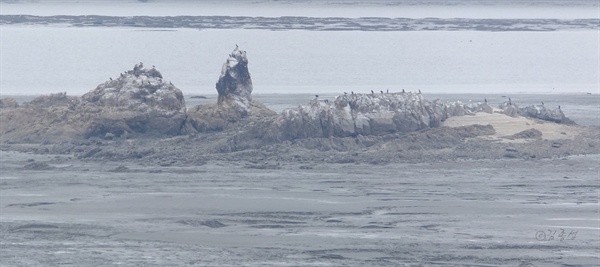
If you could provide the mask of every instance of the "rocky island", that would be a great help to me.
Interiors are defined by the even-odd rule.
[[[244,162],[257,167],[273,167],[290,162],[327,162],[340,163],[363,162],[378,164],[394,162],[417,162],[460,159],[543,158],[576,154],[598,154],[600,134],[597,129],[579,126],[565,116],[560,108],[548,109],[544,105],[521,107],[509,100],[494,108],[487,103],[472,103],[429,101],[419,92],[397,92],[381,91],[368,94],[343,93],[332,101],[316,98],[303,105],[285,110],[278,114],[252,98],[253,85],[249,69],[247,52],[236,46],[224,63],[216,87],[218,98],[216,103],[187,108],[182,92],[163,76],[155,67],[146,68],[141,61],[131,69],[100,84],[93,90],[80,97],[68,96],[65,92],[42,96],[20,105],[10,98],[0,99],[0,149],[5,150],[26,151],[40,153],[73,154],[80,159],[145,161],[164,165],[181,164],[199,164],[212,160]]]

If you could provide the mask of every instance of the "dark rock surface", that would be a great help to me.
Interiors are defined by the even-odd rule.
[[[218,99],[217,103],[206,105],[201,105],[191,108],[189,112],[188,129],[203,132],[219,131],[223,130],[229,125],[248,117],[265,117],[274,116],[277,114],[270,110],[261,103],[253,100],[251,95],[253,90],[253,86],[252,81],[248,67],[248,61],[246,51],[241,50],[236,44],[236,47],[223,65],[221,74],[216,84],[216,89],[218,93]]]

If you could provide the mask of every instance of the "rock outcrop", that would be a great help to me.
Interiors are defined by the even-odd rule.
[[[88,123],[84,133],[85,138],[94,136],[103,137],[107,134],[117,136],[125,134],[144,134],[144,136],[162,136],[177,135],[182,131],[187,116],[185,102],[182,92],[171,83],[163,81],[162,76],[156,68],[146,69],[141,62],[135,66],[133,70],[120,74],[119,78],[110,80],[98,85],[96,89],[83,95],[81,99],[82,103],[78,109],[77,118]]]
[[[16,100],[12,98],[8,97],[7,97],[0,99],[0,108],[16,108],[19,106]]]
[[[170,83],[162,81],[162,75],[155,68],[147,69],[140,63],[134,69],[121,74],[117,79],[111,79],[99,85],[93,90],[80,97],[69,96],[65,93],[52,94],[38,97],[18,107],[0,109],[0,134],[3,140],[10,140],[16,142],[38,143],[43,142],[60,142],[93,137],[110,138],[125,135],[137,135],[147,137],[170,136],[175,135],[181,132],[186,119],[186,108],[182,92]]]
[[[547,121],[564,124],[573,125],[577,125],[574,121],[565,116],[560,107],[560,106],[555,109],[551,109],[547,108],[544,104],[540,105],[532,105],[521,108],[510,100],[499,105],[501,112],[512,117],[520,116],[542,120]]]
[[[364,135],[379,135],[412,132],[427,128],[439,126],[442,121],[451,116],[459,116],[473,114],[480,111],[486,111],[492,109],[486,104],[475,103],[467,105],[459,102],[451,103],[442,103],[438,100],[432,102],[425,99],[420,93],[402,92],[403,93],[360,94],[340,95],[332,102],[319,100],[318,97],[307,104],[294,109],[286,109],[276,119],[265,136],[270,139],[289,140],[318,137],[342,137]]]
[[[196,130],[200,132],[215,131],[219,131],[224,129],[229,125],[248,117],[256,117],[275,116],[276,113],[268,109],[261,103],[253,100],[251,95],[253,90],[252,80],[249,72],[246,52],[240,49],[236,46],[222,67],[221,74],[216,84],[216,89],[218,93],[218,99],[217,103],[206,105],[200,105],[192,108],[189,112],[189,124]]]

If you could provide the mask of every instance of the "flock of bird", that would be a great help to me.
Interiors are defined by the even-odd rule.
[[[389,94],[389,89],[386,89],[385,93],[384,92],[383,90],[380,90],[381,95],[382,94]],[[509,96],[507,104],[510,106],[512,106],[512,100]],[[484,98],[484,103],[487,104],[488,104],[487,98]],[[315,96],[316,101],[317,99],[318,101],[319,96],[317,93]],[[421,90],[419,88],[418,90],[418,94],[422,94]],[[371,95],[375,95],[375,93],[372,89],[371,91]],[[406,93],[405,88],[404,90],[403,88],[401,93]],[[356,94],[352,91],[350,91],[352,96]],[[544,106],[544,102],[542,100],[541,102],[541,106]],[[328,100],[326,99],[324,100],[322,100],[326,103],[328,103]],[[343,91],[344,95],[348,95],[348,93]],[[559,111],[561,108],[561,107],[559,104],[558,107]]]

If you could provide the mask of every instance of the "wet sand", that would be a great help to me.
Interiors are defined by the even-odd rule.
[[[0,266],[7,266],[283,266],[396,266],[400,265],[445,266],[597,266],[600,262],[600,217],[598,207],[600,155],[575,156],[542,160],[490,160],[409,164],[368,165],[364,164],[289,164],[275,170],[253,169],[234,162],[211,161],[201,166],[173,167],[142,166],[136,163],[103,162],[87,162],[70,159],[68,155],[39,155],[1,151],[0,156],[2,171],[0,175]]]

